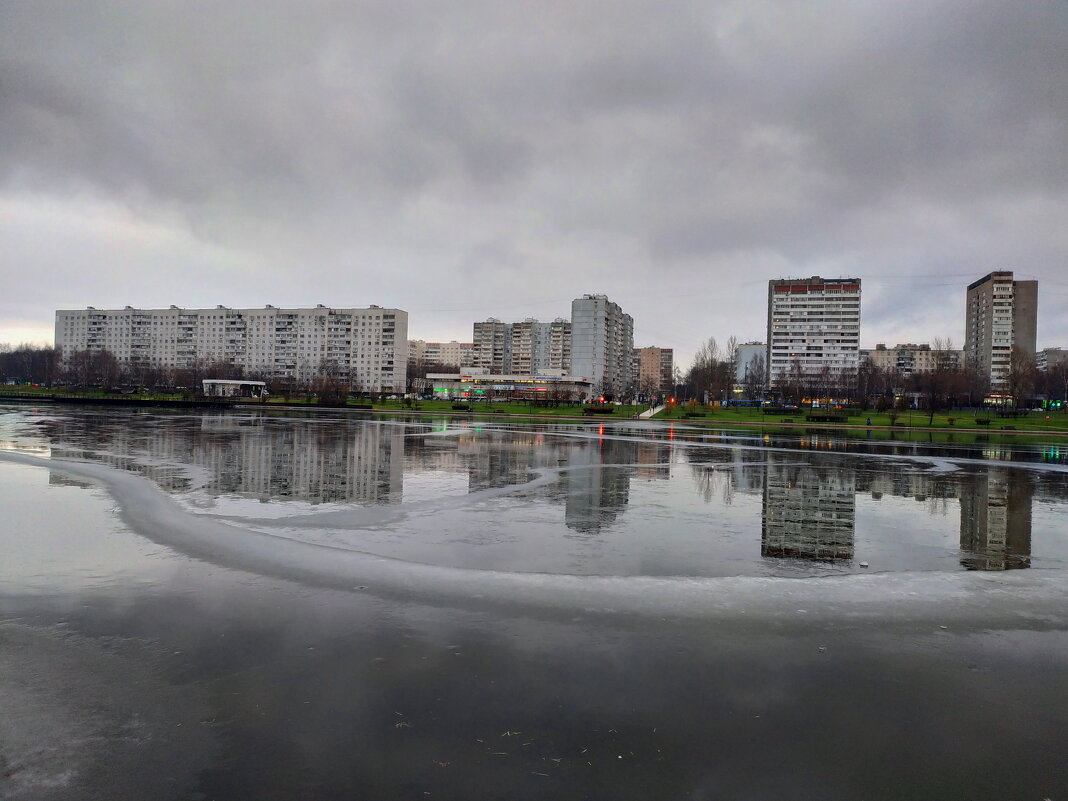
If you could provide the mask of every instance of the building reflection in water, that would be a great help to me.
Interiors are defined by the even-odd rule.
[[[462,435],[458,440],[458,453],[469,474],[469,492],[521,483],[531,480],[540,470],[560,470],[560,480],[544,490],[551,502],[564,504],[564,522],[571,530],[583,533],[594,533],[614,523],[630,502],[631,481],[667,479],[670,475],[671,444],[666,442],[635,441],[605,437],[585,438],[556,437],[539,433],[521,433],[493,430]]]
[[[1031,559],[1032,510],[1034,489],[1030,476],[1019,471],[1000,468],[992,468],[982,474],[967,477],[961,487],[960,509],[961,517],[960,532],[961,564],[968,569],[990,571],[1030,567]]]
[[[127,427],[110,430],[105,441],[93,431],[78,432],[77,426],[66,425],[53,452],[57,457],[88,458],[147,476],[168,491],[182,491],[197,486],[212,495],[237,494],[261,499],[282,498],[313,503],[352,502],[363,504],[400,502],[402,496],[405,442],[403,427],[365,423],[332,427],[296,420],[219,415],[158,425],[132,419]],[[187,464],[199,469],[190,474]]]
[[[823,468],[787,460],[775,454],[768,454],[765,470],[761,555],[767,557],[815,560],[848,560],[854,556],[856,473],[854,469],[840,466]]]
[[[634,464],[637,456],[637,443],[626,441],[600,440],[582,444],[569,450],[562,479],[565,494],[565,524],[572,530],[584,533],[594,533],[613,523],[627,505],[630,497],[631,469],[619,466]]]

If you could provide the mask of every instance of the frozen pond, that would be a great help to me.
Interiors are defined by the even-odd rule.
[[[1058,798],[1068,786],[1063,749],[1068,730],[1068,442],[1015,444],[1010,440],[914,443],[803,433],[770,435],[635,422],[597,423],[148,411],[0,405],[0,612],[0,798],[105,798]]]

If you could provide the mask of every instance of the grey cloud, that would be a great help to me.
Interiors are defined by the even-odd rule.
[[[909,306],[908,279],[950,269],[956,274],[1010,267],[1054,284],[1063,271],[1065,242],[1052,223],[1068,212],[1065,169],[1068,6],[1055,2],[823,3],[468,2],[292,3],[5,3],[0,10],[0,198],[28,194],[122,204],[153,225],[161,222],[218,250],[218,285],[196,289],[239,301],[248,258],[258,263],[269,302],[297,302],[317,281],[322,302],[337,284],[411,308],[484,308],[553,287],[562,300],[593,288],[630,298],[638,329],[671,334],[683,351],[708,334],[761,330],[760,292],[751,287],[725,291],[740,275],[759,286],[769,268],[804,275],[825,271],[866,275],[876,310],[866,300],[865,329],[882,338],[908,318],[918,338],[940,335],[959,304],[934,293]],[[450,325],[435,313],[432,331],[411,323],[416,336],[462,336],[477,315],[458,312]],[[1052,304],[1043,304],[1042,334],[1064,338],[1065,318]],[[661,303],[665,282],[693,284],[695,303]],[[90,252],[44,268],[101,273]],[[38,253],[15,243],[7,258]],[[240,254],[243,266],[226,269],[227,253]],[[118,274],[113,284],[99,294],[122,295]]]

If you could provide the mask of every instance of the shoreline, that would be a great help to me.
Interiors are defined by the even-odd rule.
[[[162,408],[262,409],[324,413],[438,416],[489,419],[524,419],[528,420],[597,423],[638,421],[637,417],[592,416],[561,414],[548,414],[439,410],[362,408],[312,404],[288,404],[249,402],[241,400],[211,399],[182,400],[86,397],[46,394],[36,395],[0,394],[0,402],[31,403],[50,403],[80,405]],[[922,433],[994,434],[1001,436],[1030,435],[1048,437],[1068,437],[1068,430],[1044,429],[1014,429],[962,427],[921,427],[902,425],[874,425],[807,422],[785,422],[696,419],[644,418],[640,422],[649,423],[691,425],[710,428],[729,427],[748,429],[804,429]]]

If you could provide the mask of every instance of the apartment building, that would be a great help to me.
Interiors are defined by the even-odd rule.
[[[122,309],[57,310],[55,322],[55,344],[67,358],[75,352],[108,350],[123,364],[162,369],[195,369],[222,362],[244,372],[245,376],[306,382],[326,373],[355,389],[376,392],[403,392],[406,380],[407,311],[373,306],[366,308],[331,308],[321,304],[313,308],[281,308],[270,305],[255,309],[237,309],[219,305],[212,309],[187,309],[172,305],[166,309],[141,309],[128,306]]]
[[[968,365],[989,376],[992,387],[1005,386],[1010,368],[1012,348],[1017,347],[1028,356],[1036,355],[1038,284],[1036,280],[1016,281],[1011,271],[994,271],[969,285],[966,296],[965,359]]]
[[[637,389],[640,393],[654,392],[669,393],[673,391],[674,381],[674,372],[673,349],[654,346],[633,349],[632,375],[636,377]]]
[[[1044,372],[1049,369],[1068,362],[1068,352],[1060,347],[1051,347],[1037,352],[1035,358],[1037,369]]]
[[[559,372],[569,374],[571,370],[572,322],[563,318],[557,318],[549,323],[543,324],[547,327],[546,348],[539,364],[538,371]]]
[[[782,386],[797,364],[804,377],[815,377],[827,368],[833,375],[856,373],[859,362],[861,281],[857,278],[827,279],[813,277],[805,279],[776,279],[769,281],[768,308],[767,370],[770,387]]]
[[[472,367],[485,369],[489,373],[502,374],[511,372],[511,337],[508,325],[495,318],[490,318],[483,322],[475,322],[473,326]]]
[[[593,395],[623,396],[633,389],[635,381],[632,371],[633,337],[633,318],[603,294],[587,294],[572,301],[571,334],[571,374],[591,378]]]
[[[432,365],[454,365],[462,368],[471,366],[473,357],[473,344],[454,340],[449,342],[430,342],[423,340],[408,340],[408,361]]]
[[[874,349],[861,349],[860,354],[861,363],[867,363],[879,369],[896,371],[905,378],[915,373],[930,372],[938,368],[953,370],[961,368],[963,364],[963,351],[958,349],[934,349],[928,344],[899,344],[889,348],[880,342]]]
[[[548,372],[567,373],[570,367],[571,353],[571,322],[559,317],[551,322],[541,322],[533,318],[528,318],[520,322],[504,323],[492,317],[486,321],[474,323],[472,361],[471,366],[485,369],[495,374],[534,375]]]

